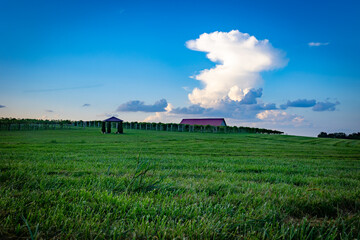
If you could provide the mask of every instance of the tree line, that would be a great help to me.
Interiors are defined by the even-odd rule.
[[[320,138],[331,138],[348,139],[355,139],[360,140],[360,132],[357,133],[353,133],[348,135],[342,132],[332,133],[321,132],[318,136]]]
[[[232,126],[227,126],[195,125],[182,124],[172,123],[164,123],[158,122],[160,123],[136,122],[124,122],[123,124],[125,129],[136,129],[145,130],[166,131],[189,132],[217,133],[252,133],[275,134],[284,134],[280,131],[261,128],[242,127]]]
[[[168,123],[130,122],[123,122],[122,127],[126,129],[152,130],[156,131],[189,132],[216,133],[250,133],[273,134],[284,134],[280,131],[260,128],[230,126],[192,125],[172,123]],[[105,132],[104,128],[105,126],[102,121],[90,121],[52,120],[28,119],[4,118],[0,118],[0,130],[28,130],[65,129],[75,127],[94,127],[101,128],[101,132]],[[117,123],[113,122],[108,124],[106,131],[108,133],[110,128],[117,128],[118,131],[122,131]]]

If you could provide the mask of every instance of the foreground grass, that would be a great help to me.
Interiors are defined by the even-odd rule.
[[[214,238],[221,239],[237,238],[300,239],[349,239],[360,238],[360,140],[323,139],[287,136],[275,136],[252,134],[213,134],[181,133],[129,130],[123,135],[101,135],[98,129],[73,130],[1,132],[0,141],[0,238],[71,238],[75,239],[142,238],[170,239],[177,238],[204,239]],[[134,174],[142,169],[148,170],[140,183]]]

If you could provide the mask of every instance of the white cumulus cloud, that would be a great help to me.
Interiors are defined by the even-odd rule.
[[[303,123],[304,122],[304,118],[301,116],[294,114],[290,114],[283,111],[275,110],[268,110],[261,112],[256,115],[257,118],[266,122],[280,123],[289,124],[299,125]]]
[[[180,122],[181,118],[181,117],[177,115],[172,112],[174,108],[172,104],[170,103],[168,103],[167,107],[164,109],[167,111],[163,112],[157,112],[153,115],[151,115],[147,117],[142,121],[146,122],[171,122],[173,123]]]
[[[249,91],[251,89],[259,86],[261,82],[260,72],[285,66],[287,62],[282,52],[272,47],[268,40],[259,40],[254,37],[246,33],[242,33],[237,30],[233,30],[229,32],[222,32],[204,33],[197,39],[188,41],[186,45],[189,49],[208,53],[206,57],[217,65],[213,68],[204,70],[194,77],[204,85],[203,89],[195,88],[188,96],[192,104],[197,104],[206,108],[213,107],[217,108],[222,101],[241,101]]]

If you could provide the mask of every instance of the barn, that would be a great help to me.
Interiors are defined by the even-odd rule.
[[[181,124],[196,125],[200,125],[207,126],[205,125],[218,126],[227,126],[224,118],[199,118],[195,119],[181,119],[183,120],[179,123]]]

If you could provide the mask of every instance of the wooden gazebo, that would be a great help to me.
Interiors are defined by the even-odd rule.
[[[111,133],[111,128],[112,122],[116,122],[116,127],[117,131],[116,134],[123,134],[123,120],[117,118],[113,116],[107,119],[103,120],[102,125],[102,133]]]

